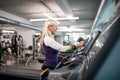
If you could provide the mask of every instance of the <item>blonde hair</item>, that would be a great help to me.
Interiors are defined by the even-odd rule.
[[[52,35],[48,28],[50,26],[57,26],[57,22],[53,20],[47,20],[44,24],[44,26],[41,39],[40,42],[40,43],[42,47],[44,37],[47,36],[52,36]]]
[[[50,26],[56,26],[57,25],[56,21],[52,20],[48,20],[44,23],[44,27],[42,35],[43,37],[46,36],[51,36],[52,35],[48,28]]]

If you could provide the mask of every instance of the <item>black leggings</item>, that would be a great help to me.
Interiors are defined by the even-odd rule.
[[[40,75],[41,76],[41,80],[47,80],[47,78],[49,74],[49,68],[51,70],[55,69],[55,67],[51,67],[43,65],[41,69],[43,70],[40,72],[44,74]]]
[[[55,67],[51,67],[43,65],[42,67],[42,71],[43,70],[47,68],[49,68],[51,70],[55,69]]]

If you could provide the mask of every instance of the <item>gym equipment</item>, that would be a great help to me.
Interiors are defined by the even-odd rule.
[[[84,66],[80,68],[81,71],[77,73],[75,72],[72,73],[68,76],[67,80],[74,80],[72,79],[77,80],[114,80],[114,79],[118,80],[120,79],[119,75],[120,73],[119,69],[120,63],[118,62],[119,58],[120,46],[120,22],[119,24],[120,20],[120,10],[117,10],[114,15],[115,16],[111,18],[109,24],[108,23],[107,27],[100,35],[97,39],[98,40],[92,41],[95,43],[90,45],[93,45],[89,47],[91,49],[88,49],[86,54],[88,56],[91,54],[89,53],[94,51],[95,55],[95,57],[93,58],[89,58],[88,60],[87,56],[84,60],[84,64],[80,65],[82,66]],[[76,74],[77,76],[73,75]]]
[[[34,62],[38,61],[37,60],[36,61],[37,55],[36,42],[36,37],[37,36],[33,35],[33,46],[29,46],[28,49],[29,52],[25,53],[27,60],[25,64],[27,67],[28,65],[28,64],[30,61],[34,63]]]
[[[20,34],[19,36],[16,31],[15,31],[12,37],[12,52],[16,59],[17,59],[17,63],[19,66],[20,58],[22,56],[23,50],[23,38]]]
[[[7,60],[13,60],[13,58],[10,44],[8,43],[10,42],[1,41],[0,44],[0,58],[1,64],[4,63],[2,64],[6,64]]]
[[[114,79],[118,80],[120,79],[119,74],[120,74],[119,69],[120,63],[118,62],[119,58],[120,46],[120,22],[119,24],[120,20],[120,4],[119,6],[119,10],[115,11],[117,12],[115,13],[113,18],[111,19],[107,28],[100,36],[97,40],[98,41],[100,41],[98,42],[104,45],[100,46],[96,46],[97,49],[96,49],[95,53],[96,55],[94,59],[91,59],[93,60],[89,63],[88,63],[87,67],[88,65],[88,69],[83,73],[82,80],[101,80],[99,79],[106,80],[104,79],[109,80],[114,80]],[[94,47],[97,43],[97,42],[94,45]],[[93,46],[91,50],[94,48]],[[79,73],[79,75],[78,78],[80,75]]]
[[[32,46],[29,46],[27,52],[26,54],[25,52],[25,58],[27,58],[27,60],[25,64],[27,66],[30,60],[33,59],[33,51],[31,50],[33,50]]]

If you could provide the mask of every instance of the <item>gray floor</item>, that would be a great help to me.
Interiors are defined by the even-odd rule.
[[[23,63],[19,62],[21,63],[18,64],[12,61],[8,61],[7,64],[0,65],[0,73],[6,74],[20,76],[26,77],[30,78],[28,77],[35,78],[39,78],[39,76],[41,69],[42,64],[40,63],[36,60],[34,61],[29,62],[27,66]]]
[[[25,62],[19,62],[19,65],[17,62],[13,61],[9,61],[11,60],[5,62],[7,63],[0,66],[2,67],[6,67],[9,68],[10,67],[17,68],[30,69],[36,69],[40,70],[42,65],[42,63],[40,63],[36,60],[32,61],[30,61],[26,67]]]

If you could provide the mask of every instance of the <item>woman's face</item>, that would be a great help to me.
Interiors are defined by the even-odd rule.
[[[51,25],[53,26],[49,26],[48,28],[50,32],[51,31],[52,34],[55,34],[57,30],[57,26]]]

